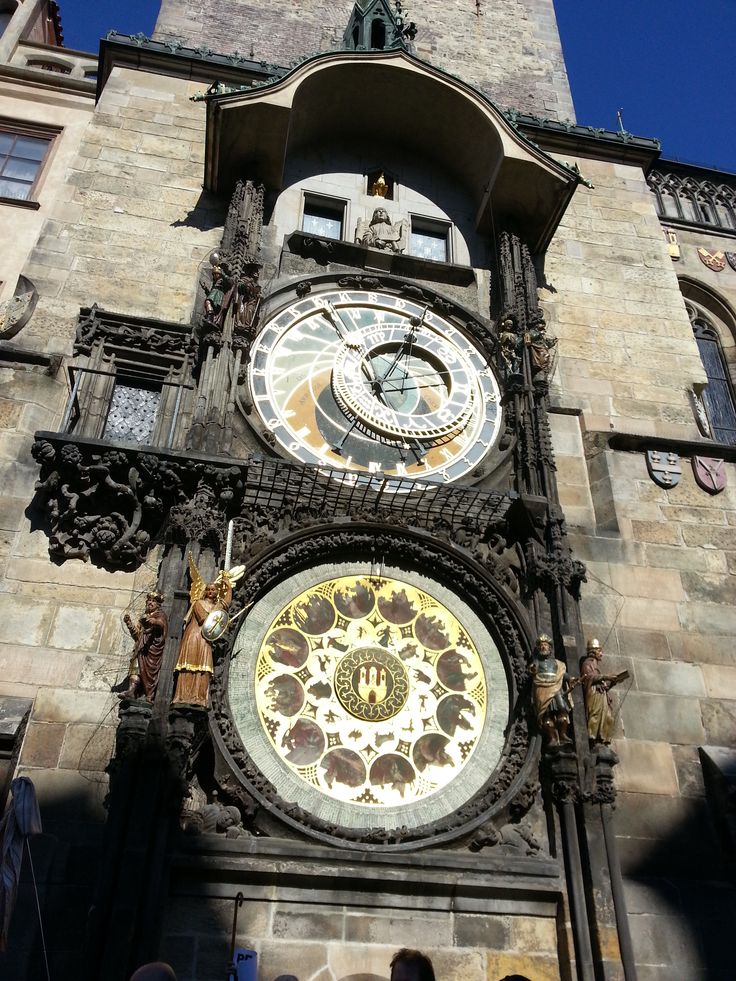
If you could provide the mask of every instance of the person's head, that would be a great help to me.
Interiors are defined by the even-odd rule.
[[[145,609],[149,613],[153,612],[162,606],[163,598],[161,593],[157,591],[147,593]]]
[[[371,221],[371,225],[382,223],[390,224],[390,218],[388,212],[383,208],[375,208]]]
[[[210,600],[217,600],[218,596],[218,587],[216,583],[212,582],[206,585],[204,592],[204,598]]]
[[[542,634],[537,638],[536,649],[537,655],[542,658],[547,658],[552,652],[552,641],[550,635]]]
[[[138,968],[131,977],[129,981],[176,981],[176,976],[171,966],[163,962],[152,962]]]
[[[435,974],[431,959],[419,950],[403,948],[394,954],[390,964],[391,970],[390,981],[435,981]]]
[[[587,655],[592,656],[599,660],[602,658],[603,652],[601,645],[598,639],[594,638],[588,641],[587,646]]]

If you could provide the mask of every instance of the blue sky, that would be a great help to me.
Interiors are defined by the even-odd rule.
[[[622,107],[625,128],[638,135],[658,137],[662,142],[664,156],[736,172],[736,59],[733,51],[736,34],[736,0],[710,0],[706,3],[690,0],[554,0],[579,123],[615,129],[617,110]],[[160,0],[60,0],[66,46],[96,52],[99,39],[110,27],[125,33],[152,32]],[[421,0],[414,0],[406,5],[421,29]]]

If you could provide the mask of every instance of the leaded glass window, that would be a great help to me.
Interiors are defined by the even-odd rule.
[[[444,262],[449,261],[449,229],[447,225],[420,219],[412,219],[411,227],[410,248],[411,255],[435,261]]]
[[[123,384],[117,383],[114,389],[104,431],[104,438],[113,440],[147,444],[152,441],[157,414],[161,398],[161,392]]]
[[[702,395],[714,439],[723,443],[736,444],[736,399],[717,332],[708,322],[701,318],[692,320],[693,329],[702,362],[708,378],[708,384],[703,390]]]

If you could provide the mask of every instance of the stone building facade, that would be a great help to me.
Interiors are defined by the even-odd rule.
[[[143,960],[166,957],[183,980],[227,977],[234,914],[237,945],[258,952],[260,978],[387,977],[390,954],[404,944],[429,950],[440,975],[545,979],[726,979],[733,968],[727,926],[733,920],[736,511],[733,384],[736,371],[736,233],[733,176],[667,163],[654,140],[575,125],[551,2],[387,4],[164,2],[153,39],[112,35],[102,42],[95,90],[93,58],[61,48],[55,4],[24,2],[4,24],[0,134],[15,170],[4,170],[0,369],[3,467],[0,716],[5,801],[13,774],[33,779],[46,832],[32,843],[53,977],[127,977]],[[237,566],[228,633],[196,648],[214,655],[208,700],[184,696],[192,584]],[[135,626],[152,591],[160,590],[169,625],[154,699],[126,697]],[[603,644],[603,673],[616,676],[613,742],[589,735],[580,665],[592,637]],[[32,886],[24,872],[5,961],[11,977],[44,976]],[[546,633],[567,673],[554,714],[543,705],[538,637]]]

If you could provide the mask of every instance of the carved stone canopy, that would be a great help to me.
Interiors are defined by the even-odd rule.
[[[543,249],[551,238],[577,185],[576,176],[522,136],[494,105],[469,86],[400,50],[372,52],[334,52],[313,57],[293,70],[288,76],[251,92],[220,93],[208,98],[205,187],[217,193],[229,193],[241,173],[257,173],[271,191],[283,188],[285,167],[291,155],[308,146],[318,146],[323,154],[328,146],[352,139],[365,145],[402,145],[422,160],[433,160],[467,188],[475,203],[479,231],[505,226],[510,219],[526,229],[529,246],[534,253]],[[447,126],[436,127],[438,117],[450,122]]]

